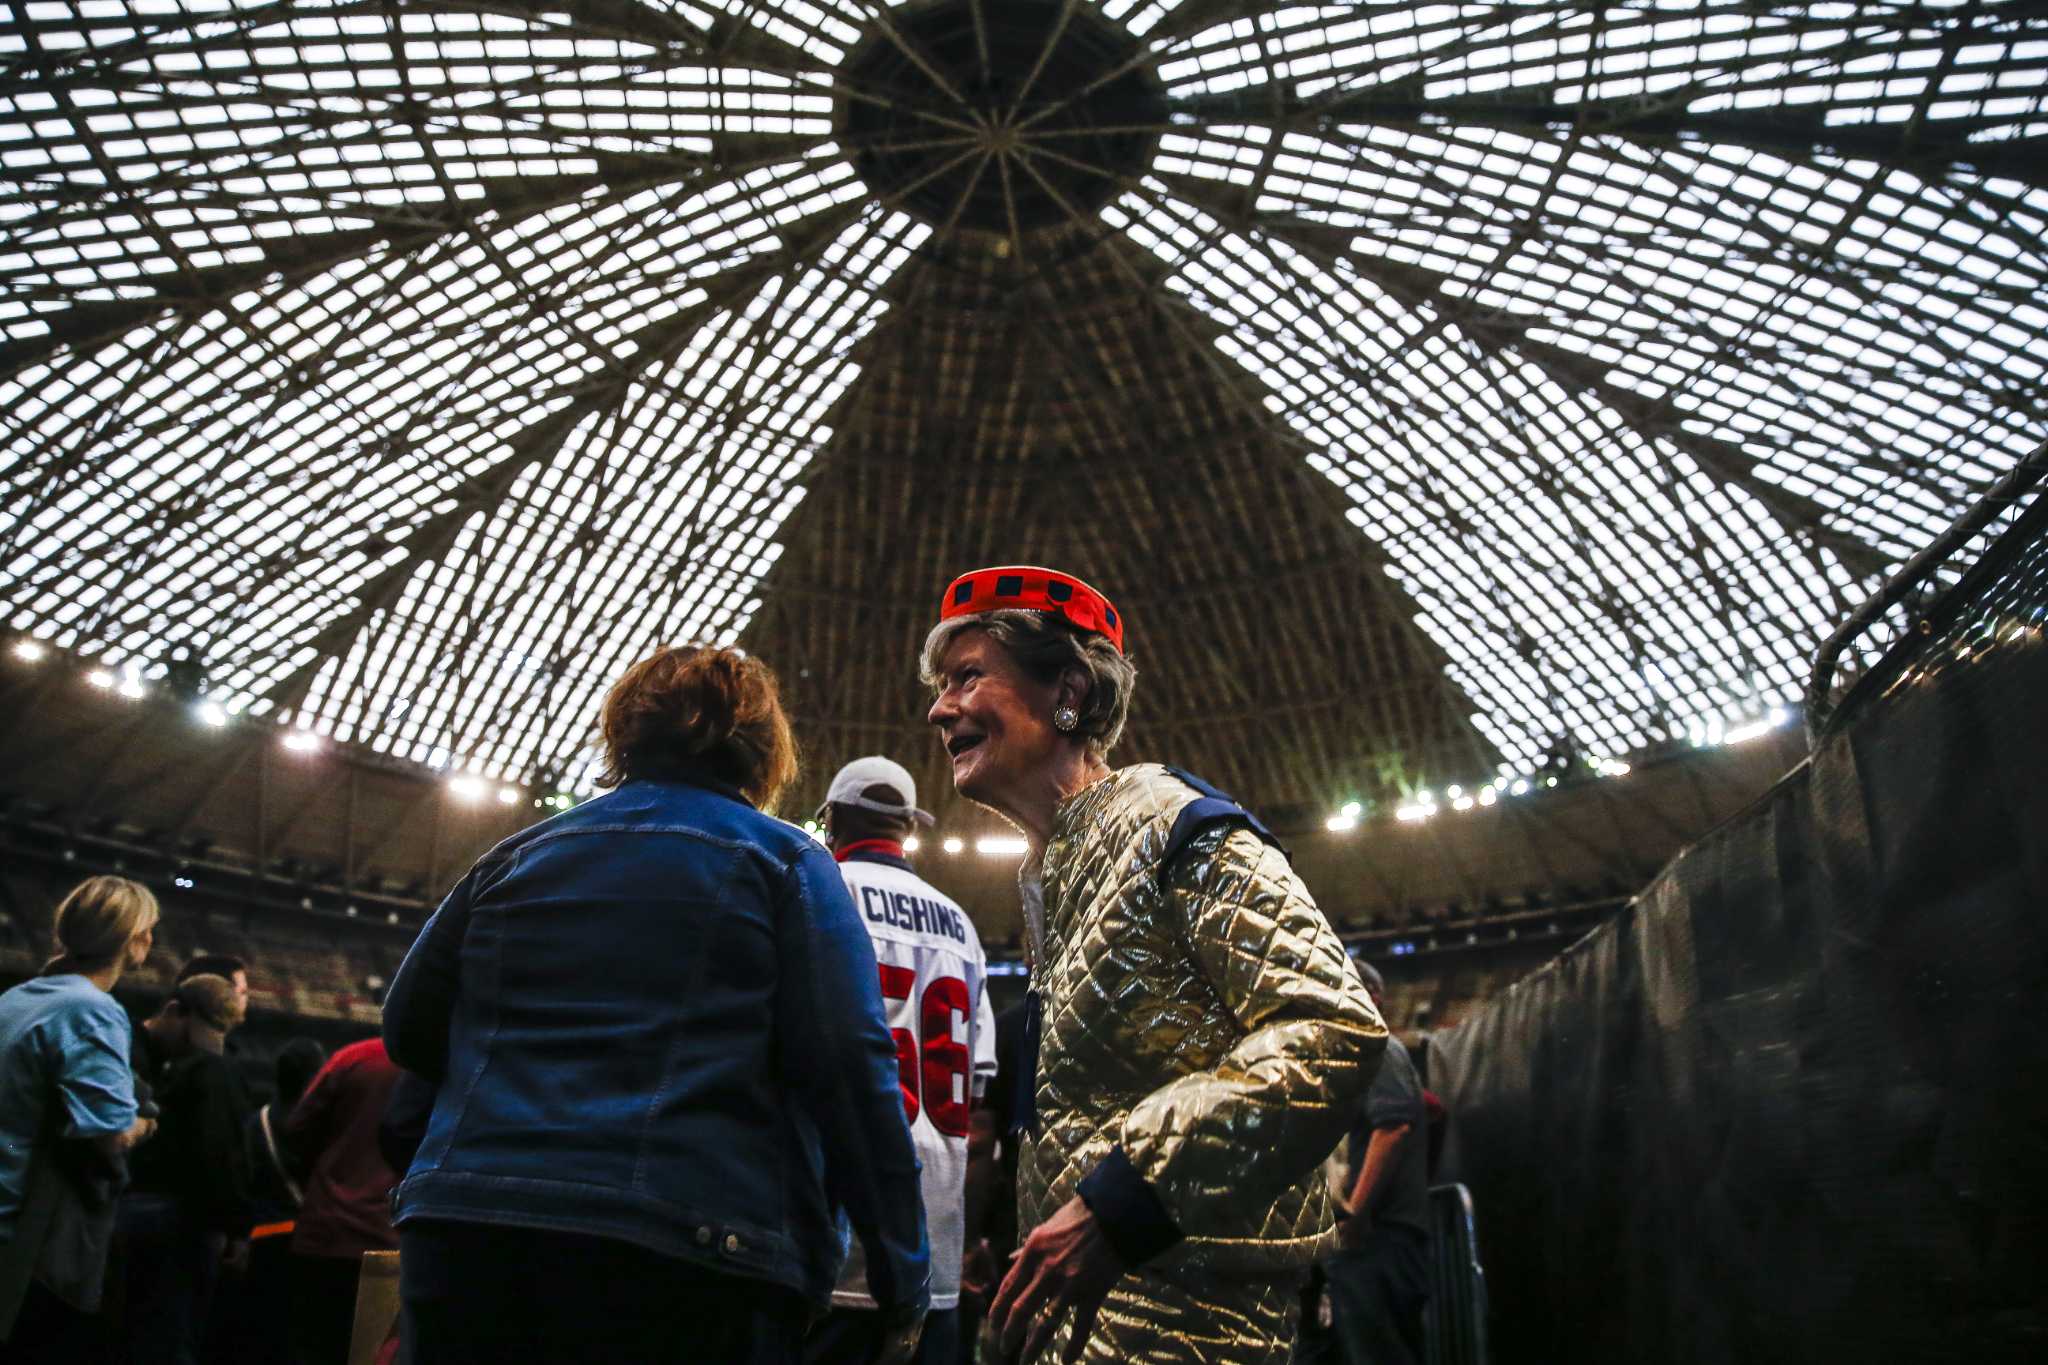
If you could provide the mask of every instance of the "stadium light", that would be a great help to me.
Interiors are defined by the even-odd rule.
[[[521,798],[521,794],[517,789],[510,787],[502,787],[498,793],[498,801],[502,804],[509,806],[518,804]]]
[[[1018,856],[1028,852],[1028,842],[1022,838],[1002,836],[980,837],[976,842],[976,851],[985,856]]]
[[[903,842],[903,847],[906,852],[916,852],[921,846],[921,841],[917,836],[912,835],[905,838]]]
[[[96,669],[86,674],[86,680],[89,685],[104,690],[113,688],[116,682],[116,678],[112,673],[102,669]]]
[[[449,785],[450,791],[459,798],[468,801],[475,801],[482,798],[485,788],[480,779],[466,775],[451,778]]]
[[[205,725],[215,728],[225,727],[229,719],[228,712],[217,702],[207,700],[199,702],[195,709],[196,716]]]
[[[282,741],[284,748],[299,753],[313,753],[321,747],[320,737],[312,732],[300,729],[289,732]]]
[[[13,656],[25,662],[32,663],[40,662],[48,653],[44,646],[31,639],[24,638],[16,642],[12,649]]]
[[[949,837],[943,841],[943,850],[949,854],[957,854],[963,851],[965,846],[963,840],[957,837]]]

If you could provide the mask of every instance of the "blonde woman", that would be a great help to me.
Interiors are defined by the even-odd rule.
[[[64,1199],[68,1184],[54,1168],[60,1141],[84,1144],[112,1162],[152,1135],[155,1121],[140,1117],[130,1061],[131,1022],[110,991],[124,972],[146,961],[160,910],[150,890],[128,879],[103,875],[86,880],[66,896],[54,916],[57,952],[39,976],[0,995],[0,1334],[26,1359],[45,1348],[60,1348],[98,1306],[110,1209],[85,1219],[99,1230],[96,1263],[67,1234],[60,1263],[52,1264],[53,1230],[68,1217]]]

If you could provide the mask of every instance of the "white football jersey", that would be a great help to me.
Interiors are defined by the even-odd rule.
[[[905,1110],[919,1162],[931,1260],[931,1300],[934,1310],[957,1306],[964,1237],[964,1195],[970,1110],[996,1071],[994,1015],[987,993],[984,951],[968,914],[897,860],[857,853],[838,865],[855,905],[869,931],[878,963],[885,1018],[895,1041]],[[835,1306],[875,1308],[866,1285],[863,1249],[855,1239],[833,1295]]]

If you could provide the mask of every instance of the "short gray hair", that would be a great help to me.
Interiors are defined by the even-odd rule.
[[[1081,705],[1077,734],[1085,738],[1091,755],[1104,759],[1120,738],[1126,722],[1137,671],[1129,659],[1102,635],[1079,630],[1054,613],[1020,608],[1008,608],[943,620],[928,633],[920,655],[920,677],[928,687],[940,687],[939,664],[960,634],[973,629],[984,630],[1028,675],[1045,684],[1055,681],[1068,668],[1079,670],[1088,679],[1088,693]]]

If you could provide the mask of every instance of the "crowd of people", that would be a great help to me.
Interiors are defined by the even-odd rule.
[[[127,878],[99,875],[75,887],[55,909],[56,954],[36,977],[0,995],[0,1338],[0,1360],[65,1362],[69,1365],[343,1365],[349,1325],[361,1252],[397,1246],[387,1204],[397,1176],[373,1149],[364,1158],[359,1128],[375,1131],[397,1072],[375,1038],[327,1055],[312,1038],[291,1038],[276,1054],[272,1095],[257,1104],[228,1053],[230,1037],[246,1020],[248,965],[236,958],[204,954],[185,963],[159,1007],[137,1024],[112,994],[121,977],[149,958],[160,911],[149,888]]]
[[[150,951],[158,909],[146,887],[112,876],[84,882],[56,910],[57,957],[0,1003],[0,1359],[333,1362],[348,1358],[363,1253],[398,1248],[401,1310],[380,1358],[443,1365],[521,1360],[929,1365],[1028,1359],[1221,1362],[1420,1361],[1428,1114],[1414,1066],[1382,1022],[1376,995],[1260,820],[1196,776],[1155,764],[1109,767],[1137,682],[1115,606],[1071,574],[1020,565],[965,574],[948,586],[918,662],[957,792],[1015,824],[1029,846],[1018,879],[1030,989],[998,1020],[973,920],[915,870],[905,840],[930,819],[904,766],[874,754],[840,768],[817,812],[824,840],[770,814],[798,771],[796,746],[769,666],[733,648],[662,648],[617,680],[598,715],[606,793],[515,835],[482,857],[439,905],[390,984],[381,1036],[325,1056],[307,1039],[277,1053],[273,1096],[252,1104],[224,1053],[247,1008],[247,971],[235,959],[198,958],[138,1030],[111,991]]]

